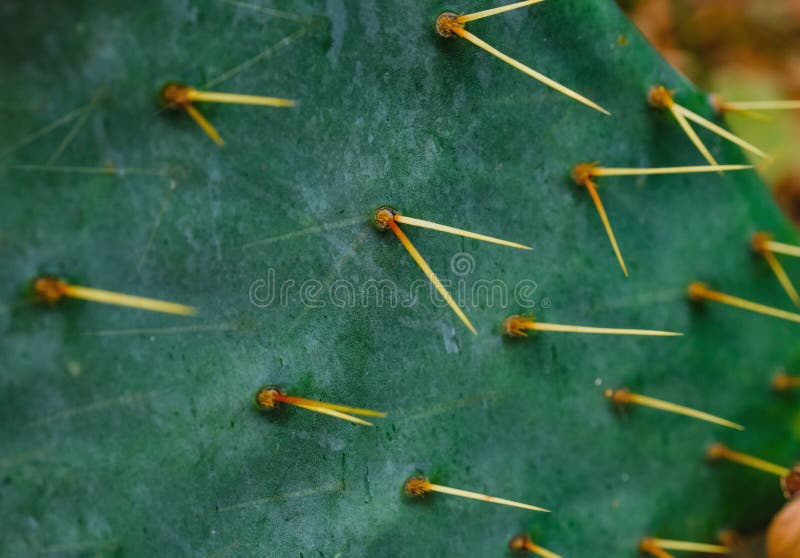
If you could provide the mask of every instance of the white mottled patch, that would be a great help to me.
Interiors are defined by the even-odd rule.
[[[330,49],[327,54],[329,60],[334,64],[337,62],[339,53],[341,52],[344,37],[347,26],[347,10],[342,0],[327,0],[326,5],[326,13],[331,21],[331,34],[332,44]]]
[[[458,353],[460,349],[457,341],[456,332],[455,328],[448,326],[444,324],[440,324],[444,345],[445,351],[449,354],[453,354]]]

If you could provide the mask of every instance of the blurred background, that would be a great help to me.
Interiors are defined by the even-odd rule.
[[[726,101],[740,101],[800,99],[800,0],[616,0],[659,51],[678,69],[704,90],[720,93]],[[778,203],[795,223],[800,227],[800,111],[763,113],[764,119],[740,114],[729,114],[726,119],[735,133],[773,155],[776,159],[768,165],[758,164],[762,174],[767,180]]]

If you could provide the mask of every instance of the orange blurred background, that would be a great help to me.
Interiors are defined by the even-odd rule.
[[[738,101],[800,99],[800,0],[617,0],[622,7],[659,51],[678,69],[706,91],[720,93],[726,101]],[[763,113],[766,118],[760,119],[738,114],[728,114],[728,123],[736,134],[760,147],[775,157],[774,162],[759,165],[759,169],[771,186],[776,199],[796,224],[800,227],[800,111]]]

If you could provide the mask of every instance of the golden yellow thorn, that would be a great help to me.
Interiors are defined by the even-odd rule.
[[[688,109],[676,103],[673,109],[679,113],[687,119],[701,126],[725,139],[754,154],[760,157],[769,159],[770,158],[764,151],[740,138],[727,130],[710,121]]]
[[[736,110],[738,111],[725,110],[725,112],[733,112],[737,114],[751,119],[762,122],[771,122],[775,119],[769,116],[759,112],[752,111]],[[722,112],[723,108],[720,112]]]
[[[800,246],[792,245],[774,241],[769,236],[764,243],[764,247],[771,252],[794,257],[800,257]]]
[[[783,267],[774,255],[770,252],[763,252],[762,255],[776,276],[784,290],[795,305],[796,306],[800,306],[800,297]]]
[[[800,388],[800,377],[787,375],[785,372],[780,372],[775,377],[772,384],[775,391],[786,391],[793,389]]]
[[[758,458],[734,451],[720,443],[715,443],[708,448],[707,455],[708,459],[714,461],[724,459],[777,476],[784,478],[788,477],[792,471],[789,468],[783,467]]]
[[[439,224],[433,222],[405,216],[395,212],[394,221],[398,223],[425,228],[459,236],[519,249],[528,250],[533,250],[528,246],[464,230]]]
[[[661,548],[655,543],[655,539],[648,537],[643,537],[639,543],[638,548],[641,553],[649,554],[657,558],[674,558],[673,555],[667,552]]]
[[[374,223],[378,228],[383,229],[390,228],[395,235],[423,272],[439,293],[457,316],[474,335],[478,334],[475,328],[433,271],[404,233],[399,227],[395,221],[396,211],[387,207],[381,207],[374,213]]]
[[[436,492],[503,505],[541,512],[549,513],[549,510],[535,506],[473,492],[447,487],[429,482],[427,478],[419,476],[415,476],[408,479],[404,484],[404,490],[407,495],[412,496],[422,496],[430,492]]]
[[[782,265],[773,253],[769,250],[768,245],[770,241],[770,234],[759,232],[753,236],[752,245],[754,251],[763,256],[783,288],[789,297],[796,306],[800,306],[800,296],[791,281],[788,275]]]
[[[705,284],[699,282],[695,282],[690,284],[687,290],[690,300],[697,302],[703,299],[715,301],[724,304],[757,313],[789,321],[800,323],[800,314],[785,311],[715,291],[708,288]]]
[[[69,284],[57,278],[46,276],[35,279],[32,284],[32,289],[35,297],[41,301],[53,304],[59,301],[65,296],[72,298],[157,312],[187,316],[193,316],[197,314],[197,310],[189,306],[158,300]]]
[[[674,92],[667,90],[664,86],[654,86],[649,90],[648,98],[651,105],[657,108],[663,108],[669,110],[682,129],[707,161],[711,165],[718,166],[717,162],[710,152],[683,115],[677,110],[673,97]]]
[[[345,413],[324,407],[315,405],[306,405],[297,403],[295,406],[314,412],[327,415],[336,418],[357,424],[367,426],[374,426],[373,424],[365,420],[350,415]]]
[[[296,101],[289,99],[273,97],[236,94],[215,92],[201,91],[190,88],[187,94],[188,101],[213,102],[220,103],[253,105],[286,108],[295,107]]]
[[[278,403],[290,404],[300,408],[327,415],[358,424],[369,426],[375,425],[352,415],[358,415],[374,417],[385,417],[386,413],[366,409],[327,403],[304,398],[290,396],[275,386],[265,386],[258,391],[255,398],[256,404],[260,409],[267,410],[275,409]]]
[[[455,35],[468,41],[520,71],[568,97],[607,115],[612,114],[596,103],[512,58],[496,49],[464,28],[464,21],[460,21],[460,18],[469,17],[447,12],[441,14],[436,21],[436,30],[441,36],[449,38]]]
[[[622,406],[630,404],[636,404],[668,412],[679,414],[738,430],[744,430],[743,426],[713,415],[683,406],[639,394],[633,393],[625,389],[606,389],[603,395],[616,405]]]
[[[509,550],[515,553],[528,551],[544,558],[562,558],[560,555],[536,545],[531,539],[529,535],[523,533],[513,537],[509,543]]]
[[[771,117],[760,112],[744,109],[738,109],[728,106],[721,95],[717,94],[712,94],[709,98],[710,104],[715,111],[720,114],[731,112],[756,120],[764,122],[772,121]]]
[[[457,16],[456,21],[461,24],[507,12],[545,1],[543,0],[525,0],[516,3],[503,6],[463,15]]]
[[[719,164],[683,115],[675,110],[675,105],[669,107],[669,109],[685,133],[707,161],[712,165],[717,165]]]
[[[505,334],[510,337],[527,337],[526,331],[542,331],[576,333],[618,335],[649,336],[681,336],[684,334],[672,332],[652,330],[608,328],[591,327],[542,323],[535,321],[532,316],[513,315],[505,319],[502,326]]]
[[[625,276],[628,277],[628,271],[605,209],[600,198],[595,184],[591,178],[591,171],[596,168],[591,162],[576,166],[573,172],[573,178],[587,189],[594,203],[619,264]]]
[[[611,168],[593,167],[591,170],[591,176],[595,177],[610,176],[636,176],[686,174],[735,171],[754,169],[753,165],[707,165],[705,166],[693,166],[671,167],[649,168]]]
[[[220,147],[224,145],[224,141],[217,131],[209,121],[192,105],[187,103],[183,107],[186,112],[216,144]]]
[[[727,546],[692,542],[647,537],[640,542],[640,549],[653,547],[663,550],[671,550],[693,552],[712,554],[730,554],[731,550]]]
[[[783,110],[800,110],[800,100],[780,100],[776,101],[765,101],[743,102],[722,102],[719,106],[721,111],[760,111]]]

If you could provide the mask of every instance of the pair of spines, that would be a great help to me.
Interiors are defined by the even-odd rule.
[[[161,89],[161,99],[165,106],[172,109],[185,111],[212,140],[219,146],[224,145],[224,141],[213,125],[209,122],[195,106],[195,102],[205,102],[252,105],[287,108],[294,107],[296,103],[294,100],[274,97],[247,95],[218,92],[202,91],[180,83],[168,83]]]

